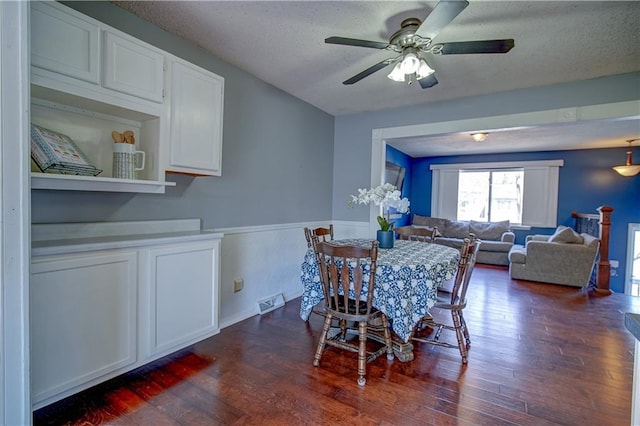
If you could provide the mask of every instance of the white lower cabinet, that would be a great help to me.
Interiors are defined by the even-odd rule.
[[[218,269],[217,258],[219,254],[218,242],[197,242],[183,245],[149,249],[150,281],[150,320],[149,347],[151,356],[166,354],[178,348],[195,342],[218,332],[218,292],[210,283],[217,281]]]
[[[30,301],[32,403],[34,410],[180,349],[219,332],[218,318],[220,238],[184,242],[144,245],[130,248],[92,251],[74,254],[61,254],[32,257]]]
[[[116,252],[108,251],[82,255],[33,258],[31,268],[30,295],[30,313],[32,401],[45,401],[59,395],[64,396],[95,382],[99,379],[133,364],[137,361],[137,256],[136,251]]]

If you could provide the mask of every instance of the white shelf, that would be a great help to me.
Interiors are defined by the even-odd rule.
[[[67,190],[94,191],[122,192],[141,193],[164,193],[167,186],[176,186],[175,182],[141,180],[129,180],[113,178],[86,176],[54,174],[49,174],[33,172],[31,175],[31,189]]]

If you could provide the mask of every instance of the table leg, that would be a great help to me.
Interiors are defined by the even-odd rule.
[[[414,359],[413,348],[412,343],[408,342],[403,342],[396,334],[392,332],[392,343],[394,354],[397,359],[402,362],[409,362]],[[372,338],[372,339],[384,344],[384,332],[381,327],[369,325],[368,328],[368,337]]]

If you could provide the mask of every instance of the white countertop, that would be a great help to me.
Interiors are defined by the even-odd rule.
[[[32,226],[33,237],[31,248],[31,256],[37,256],[54,255],[112,249],[119,249],[153,245],[199,241],[223,238],[224,234],[216,231],[199,229],[200,220],[168,220],[165,221],[113,222],[67,224],[39,224]]]

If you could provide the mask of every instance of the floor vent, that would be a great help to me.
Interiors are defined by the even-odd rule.
[[[263,314],[271,311],[280,307],[284,305],[284,299],[281,293],[276,295],[272,296],[262,300],[258,301],[258,313],[262,315]]]

